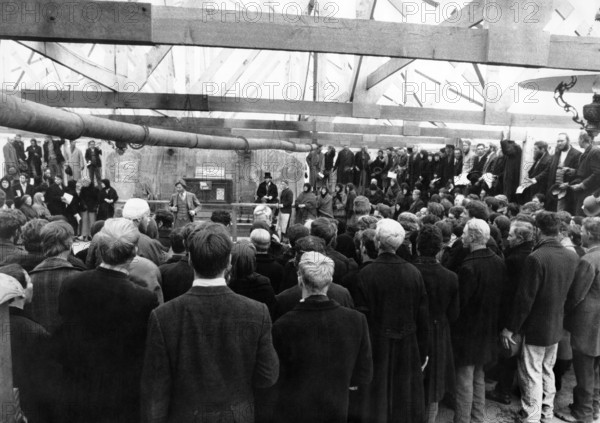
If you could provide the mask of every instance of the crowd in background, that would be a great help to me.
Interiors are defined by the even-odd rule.
[[[179,180],[168,207],[152,215],[147,201],[135,198],[126,201],[120,219],[103,216],[90,226],[91,243],[76,254],[72,244],[77,230],[69,218],[27,218],[24,211],[4,207],[0,212],[0,285],[10,283],[14,298],[10,304],[13,371],[22,411],[30,422],[185,422],[189,421],[284,422],[435,422],[442,401],[454,411],[454,422],[484,422],[486,399],[506,405],[517,395],[522,406],[514,418],[520,422],[550,421],[554,414],[569,422],[590,422],[600,417],[600,221],[600,203],[592,194],[597,191],[598,149],[583,134],[578,141],[583,153],[573,162],[569,142],[551,158],[541,142],[523,191],[515,194],[521,178],[513,174],[511,156],[505,152],[501,172],[484,167],[480,177],[472,172],[486,154],[492,164],[494,148],[462,151],[463,171],[443,172],[411,175],[410,169],[377,175],[377,165],[364,157],[357,180],[340,179],[340,159],[328,158],[338,173],[333,195],[320,168],[296,199],[285,180],[278,188],[268,173],[258,188],[250,237],[233,243],[230,236],[231,214],[217,210],[206,223],[196,218],[197,200]],[[554,410],[554,398],[566,371],[572,367],[577,381],[570,407]],[[474,163],[463,186],[460,178],[471,154]],[[439,161],[455,164],[457,155],[449,153]],[[485,378],[496,382],[494,390],[485,391]],[[507,196],[506,186],[516,184],[515,192]],[[557,192],[554,206],[547,190]]]

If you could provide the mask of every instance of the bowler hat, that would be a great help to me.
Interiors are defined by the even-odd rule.
[[[592,195],[585,198],[583,204],[582,208],[587,217],[591,217],[596,216],[600,214],[600,206],[599,201],[600,199],[595,197]]]

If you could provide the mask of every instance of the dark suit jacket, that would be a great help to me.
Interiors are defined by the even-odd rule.
[[[226,286],[211,287],[194,287],[185,294],[167,303],[153,311],[150,317],[142,384],[142,423],[216,422],[254,422],[254,408],[253,389],[271,387],[278,378],[279,362],[271,340],[271,321],[266,305],[236,294]]]
[[[571,185],[582,183],[584,187],[583,191],[578,194],[584,197],[591,195],[600,190],[600,147],[592,146],[586,149],[580,157],[579,164],[574,178],[571,182]]]
[[[52,146],[54,150],[56,157],[58,165],[59,164],[63,163],[65,160],[63,155],[61,151],[61,146],[65,143],[64,139],[59,141],[55,140],[52,141]],[[44,142],[42,147],[43,151],[43,157],[45,162],[48,162],[49,158],[49,152],[48,147],[49,149],[50,142]]]
[[[23,195],[28,195],[32,197],[32,201],[35,193],[35,189],[33,185],[27,183],[25,191],[19,182],[16,182],[18,183],[13,184],[12,189],[14,194],[14,198],[19,198],[25,196]]]
[[[283,266],[274,259],[270,254],[266,253],[267,254],[256,254],[256,273],[264,276],[268,278],[275,294],[280,293],[280,287],[283,277]]]
[[[302,293],[301,288],[297,285],[296,285],[282,292],[276,296],[277,303],[276,305],[275,320],[293,309],[299,303],[302,298]],[[346,308],[354,308],[354,302],[348,290],[342,286],[332,282],[327,293],[327,297]]]
[[[359,312],[345,308],[325,296],[317,295],[307,298],[273,325],[273,341],[280,360],[280,377],[276,387],[277,399],[274,422],[319,423],[347,423],[349,387],[367,384],[371,381],[373,373],[372,355],[366,318]]]
[[[48,209],[52,215],[64,215],[66,212],[66,204],[60,200],[63,195],[64,195],[65,191],[64,186],[60,185],[54,183],[47,189],[45,197]]]
[[[589,356],[595,357],[600,356],[600,247],[595,246],[580,260],[565,306],[565,327],[571,334],[571,344],[575,350]]]
[[[528,177],[531,179],[535,178],[537,182],[529,187],[528,188],[529,193],[530,193],[528,197],[531,198],[537,193],[546,193],[548,188],[549,180],[548,176],[549,174],[549,170],[553,160],[553,156],[546,152],[543,157],[536,161],[534,163],[528,172]]]
[[[262,275],[255,272],[248,276],[237,279],[231,279],[228,285],[235,293],[267,305],[272,318],[274,315],[277,301],[272,287],[268,277]]]
[[[175,262],[162,264],[159,268],[161,274],[162,284],[162,289],[165,302],[169,301],[182,295],[188,291],[192,286],[194,278],[194,271],[188,263],[188,257],[186,255]]]
[[[499,326],[498,321],[498,316],[502,290],[507,280],[505,262],[489,249],[485,249],[470,252],[464,260],[458,272],[460,310],[458,319],[452,327],[452,336],[455,356],[456,366],[475,365],[482,365],[495,360]]]
[[[94,147],[96,159],[96,162],[91,164],[92,165],[98,168],[102,166],[101,156],[102,154],[102,150],[97,147]],[[91,148],[87,148],[85,152],[85,156],[86,164],[92,160],[92,150]]]
[[[264,200],[268,203],[278,203],[278,187],[272,182],[268,187],[266,181],[264,181],[259,184],[257,191],[257,201],[261,203],[263,196],[270,196],[274,197],[270,200]]]
[[[545,209],[550,210],[556,210],[556,199],[552,196],[551,189],[556,182],[557,171],[559,166],[560,155],[557,151],[553,156],[547,171],[547,189]],[[579,164],[579,159],[581,155],[581,152],[571,147],[568,152],[564,162],[564,167],[575,169],[573,173],[564,175],[563,182],[568,182],[572,179]],[[573,203],[572,192],[568,191],[567,194],[567,203]],[[573,214],[573,210],[569,208],[566,210]]]
[[[139,404],[141,367],[149,314],[158,304],[156,297],[149,291],[133,284],[125,273],[99,268],[75,275],[65,280],[59,295],[59,310],[63,323],[55,334],[59,347],[58,355],[62,362],[66,390],[62,403],[67,407],[64,421],[77,422],[101,422],[110,421],[128,423],[139,420]]]
[[[546,239],[538,243],[525,261],[524,268],[525,273],[517,289],[512,314],[508,328],[511,332],[524,334],[526,344],[540,346],[550,346],[559,342],[562,336],[563,330],[564,304],[575,273],[579,258],[576,253],[569,251],[554,239]]]
[[[325,255],[333,260],[335,265],[334,269],[333,282],[337,284],[340,284],[344,276],[354,269],[355,271],[358,267],[357,263],[354,260],[347,257],[341,253],[337,251],[330,245],[328,245],[325,250]]]

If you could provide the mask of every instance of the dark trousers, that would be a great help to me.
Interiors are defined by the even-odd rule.
[[[98,186],[99,187],[100,186],[101,176],[101,167],[98,167],[90,165],[88,167],[89,177],[92,185]],[[94,180],[96,177],[97,181],[95,182]]]
[[[576,378],[577,384],[573,391],[574,402],[571,408],[573,416],[586,423],[593,423],[593,413],[600,411],[600,356],[595,357],[589,356],[575,350],[573,350],[573,365]]]
[[[511,395],[513,384],[517,370],[518,366],[518,356],[508,358],[500,357],[498,359],[496,370],[497,368],[497,378],[498,382],[495,388],[496,392],[497,392],[503,395]]]

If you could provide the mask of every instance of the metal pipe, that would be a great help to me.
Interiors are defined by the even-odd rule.
[[[242,137],[230,137],[206,135],[147,127],[140,125],[120,122],[72,112],[47,106],[27,100],[2,92],[0,104],[0,125],[20,130],[62,137],[71,140],[75,140],[81,137],[88,137],[119,142],[157,146],[225,150],[246,150],[275,149],[296,152],[308,152],[316,146],[309,144],[294,143],[289,141],[269,139],[246,139]]]

